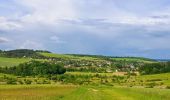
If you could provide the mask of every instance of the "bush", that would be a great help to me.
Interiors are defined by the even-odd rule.
[[[50,84],[50,81],[43,80],[42,84]]]
[[[166,89],[170,89],[170,86],[166,86]]]
[[[17,84],[17,83],[16,79],[10,78],[12,79],[8,79],[7,82],[7,84]]]
[[[154,88],[155,85],[156,87],[156,83],[154,82],[150,83],[148,83],[146,84],[146,88]]]
[[[150,79],[145,81],[148,81],[146,82],[158,81],[162,81],[162,79]]]
[[[20,84],[25,84],[20,80],[17,82]]]
[[[31,84],[33,82],[30,80],[25,80],[25,84]]]

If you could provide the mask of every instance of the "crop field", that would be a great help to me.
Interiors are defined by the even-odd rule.
[[[103,86],[82,86],[64,85],[4,85],[0,87],[0,99],[3,100],[169,100],[170,98],[170,90],[166,89],[156,89],[136,88],[119,87]]]
[[[125,58],[112,58],[113,60],[120,61],[129,61],[142,62],[149,63],[153,63],[155,61],[151,61],[139,58],[129,58],[123,57]]]
[[[63,58],[73,58],[73,56],[60,54],[48,53],[40,53],[40,54],[45,56],[50,57]]]
[[[67,86],[63,86],[59,85],[61,86],[51,85],[1,85],[0,90],[0,100],[55,100],[61,98],[65,95],[68,95],[69,94],[77,88],[74,86],[69,85]]]
[[[138,81],[143,80],[143,82],[149,82],[162,83],[163,85],[167,85],[170,86],[170,73],[164,73],[162,74],[158,74],[148,75],[144,75],[135,77],[135,80]]]
[[[47,53],[39,53],[42,55],[49,57],[63,58],[65,59],[66,58],[73,59],[86,60],[99,60],[101,59],[90,57],[79,57],[71,55],[61,54]]]
[[[18,65],[22,63],[32,61],[30,60],[43,61],[47,61],[43,59],[37,59],[23,58],[10,58],[4,57],[0,57],[0,67],[7,67],[5,66],[9,67]]]

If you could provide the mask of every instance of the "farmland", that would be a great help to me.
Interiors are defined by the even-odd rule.
[[[23,58],[12,58],[0,57],[0,67],[9,67],[18,65],[22,63],[32,61],[30,60],[43,61],[47,61],[42,59],[37,59]]]
[[[57,98],[61,98],[64,96],[62,95],[67,95],[71,93],[71,92],[75,90],[75,86],[66,86],[50,85],[10,85],[12,86],[6,85],[4,85],[0,87],[0,99],[5,100],[56,100]]]
[[[101,60],[101,59],[87,56],[82,56],[84,57],[75,56],[66,54],[62,54],[48,53],[39,53],[42,55],[48,57],[61,58],[65,59],[69,59],[82,60]]]
[[[18,65],[18,64],[30,61],[30,59],[24,58],[10,58],[0,57],[0,66],[3,67],[7,66],[8,67]]]
[[[16,100],[14,99],[21,100],[65,100],[109,100],[114,100],[112,99],[121,100],[169,100],[170,96],[168,95],[170,92],[170,90],[160,89],[154,89],[134,88],[120,87],[100,86],[82,86],[62,85],[18,85],[14,85],[10,86],[4,85],[1,87],[0,88],[0,95],[1,99],[10,100]]]
[[[10,53],[0,57],[0,100],[49,100],[112,100],[166,100],[170,99],[169,93],[170,95],[170,74],[165,71],[168,69],[168,63],[159,63],[153,60],[143,58],[131,57],[111,57],[92,55],[61,54],[57,54],[46,52],[37,52],[26,50],[21,50],[22,52],[21,54],[19,49],[16,55],[15,52],[17,51],[10,51]],[[152,65],[151,67],[158,68],[151,73],[147,74],[140,74],[139,69],[146,64]],[[160,68],[162,68],[162,66],[166,69],[160,71],[164,71],[167,73],[158,73]],[[150,73],[146,65],[144,70]],[[26,52],[27,57],[25,57],[23,52]],[[27,52],[30,51],[31,55]],[[157,67],[157,64],[161,66]]]

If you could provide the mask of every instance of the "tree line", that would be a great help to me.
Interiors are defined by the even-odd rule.
[[[46,62],[35,61],[31,61],[29,62],[24,63],[17,65],[19,66],[9,67],[10,68],[6,67],[2,68],[0,66],[0,73],[12,74],[22,76],[31,76],[35,75],[33,76],[38,75],[52,75],[59,74],[63,74],[67,71],[66,70],[62,64],[58,64]]]
[[[170,62],[159,62],[157,63],[149,63],[142,65],[144,66],[139,67],[139,69],[138,69],[141,75],[142,73],[142,75],[149,74],[153,74],[166,73],[170,72]]]

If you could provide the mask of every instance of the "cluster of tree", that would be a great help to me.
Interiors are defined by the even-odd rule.
[[[34,58],[42,58],[40,59],[46,58],[46,57],[38,53],[37,52],[37,51],[26,49],[16,49],[16,50],[2,51],[0,53],[1,56],[8,57],[21,58],[25,57]],[[46,51],[42,51],[42,50],[39,52],[48,52]]]
[[[24,63],[17,66],[11,67],[0,68],[0,73],[4,73],[17,75],[22,76],[42,75],[50,75],[59,74],[63,74],[67,71],[66,70],[63,66],[62,64],[58,64],[46,62],[33,61],[29,61],[31,62]]]
[[[62,75],[56,75],[48,77],[49,79],[57,82],[67,83],[65,84],[69,83],[82,85],[83,84],[91,84],[98,83],[96,84],[101,83],[101,84],[114,83],[121,83],[125,78],[126,77],[118,76],[113,76],[115,75],[111,76],[104,75],[98,74],[92,74],[94,75],[90,74],[89,75],[81,74],[83,75],[79,74],[75,75],[69,74],[64,74]]]
[[[35,52],[47,53],[52,53],[50,51],[44,50],[35,50]]]
[[[158,63],[149,63],[142,65],[144,66],[139,67],[139,69],[138,69],[141,75],[142,73],[143,75],[146,74],[154,74],[165,73],[170,72],[170,62],[162,62]]]

